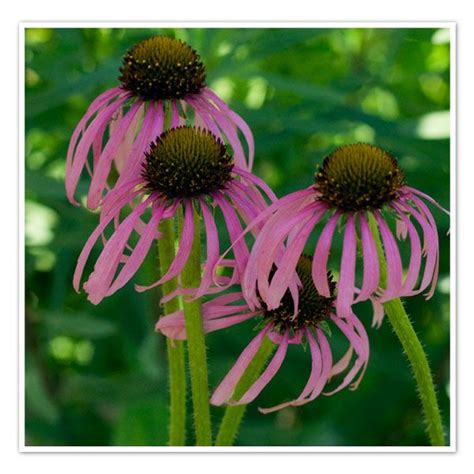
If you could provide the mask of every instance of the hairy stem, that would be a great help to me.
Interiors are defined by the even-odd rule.
[[[269,357],[273,351],[275,346],[268,338],[265,338],[259,350],[240,380],[234,392],[233,398],[237,400],[242,397],[245,393],[256,380],[261,373]],[[225,411],[217,436],[215,446],[232,446],[234,442],[241,422],[246,410],[247,405],[236,405],[234,406],[228,406]]]
[[[396,298],[383,304],[384,310],[388,317],[396,334],[399,339],[411,365],[416,382],[419,396],[422,404],[423,412],[430,440],[433,446],[444,446],[445,443],[440,412],[436,396],[435,388],[427,358],[420,341],[411,323],[400,298]],[[387,273],[387,267],[384,252],[376,221],[372,214],[369,212],[369,224],[376,243],[380,262],[381,278],[382,287],[386,285]]]
[[[169,446],[184,446],[186,439],[185,422],[186,424],[186,380],[185,365],[184,346],[182,341],[176,341],[166,338],[167,342],[167,350],[169,370],[170,402]],[[160,226],[160,231],[163,235],[158,241],[158,249],[161,275],[165,274],[175,257],[175,240],[174,219],[163,220]],[[179,310],[179,304],[178,297],[164,304],[164,314],[169,314]],[[176,277],[162,285],[162,293],[165,295],[175,290],[177,286]]]
[[[197,446],[210,446],[212,442],[212,437],[210,417],[207,362],[201,303],[200,299],[190,300],[184,296],[183,307],[187,337],[188,355],[191,379],[191,386],[194,416],[194,422]],[[200,221],[200,215],[194,210],[194,218],[195,228],[192,249],[188,260],[181,274],[181,283],[184,288],[198,288],[201,280]]]

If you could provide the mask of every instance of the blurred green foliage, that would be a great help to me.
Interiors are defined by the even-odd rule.
[[[135,293],[132,283],[96,307],[71,288],[72,273],[81,248],[97,221],[97,215],[68,204],[63,185],[66,147],[72,130],[94,97],[116,83],[122,54],[134,43],[161,31],[187,40],[204,58],[211,87],[247,120],[254,133],[257,151],[255,172],[266,180],[280,196],[310,184],[316,165],[335,146],[356,141],[371,142],[391,150],[400,160],[410,184],[424,191],[449,208],[449,31],[424,29],[212,29],[27,29],[26,34],[26,432],[28,445],[166,445],[168,416],[165,342],[152,328],[160,313],[158,292]],[[309,369],[309,355],[299,348],[293,348],[276,379],[249,409],[237,441],[241,445],[345,445],[349,446],[422,445],[427,443],[413,380],[399,344],[386,321],[380,330],[370,330],[371,361],[359,390],[320,398],[306,406],[264,416],[256,408],[294,397],[304,385]],[[429,355],[436,382],[446,430],[449,436],[449,255],[448,218],[434,210],[439,225],[441,250],[440,279],[436,295],[427,302],[420,295],[405,303]],[[213,387],[223,376],[252,335],[252,325],[231,328],[209,337],[210,381]],[[156,259],[151,255],[134,281],[151,281],[156,270]],[[357,312],[369,328],[370,308],[361,304]],[[216,426],[224,409],[212,409],[213,421]]]

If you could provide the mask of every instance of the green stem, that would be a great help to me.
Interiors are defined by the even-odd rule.
[[[430,369],[427,358],[419,339],[411,323],[400,298],[396,298],[383,304],[384,309],[403,348],[406,353],[409,360],[415,377],[430,440],[433,446],[444,446],[445,444],[441,418],[434,385]],[[372,214],[368,212],[370,228],[375,240],[380,261],[381,279],[382,286],[386,286],[387,272],[387,267],[383,248],[376,221]]]
[[[167,350],[169,370],[170,400],[169,446],[184,446],[186,439],[185,423],[186,421],[186,380],[184,350],[184,346],[182,341],[176,341],[166,338],[167,342]],[[163,220],[160,226],[160,231],[163,235],[158,241],[158,245],[160,268],[161,275],[165,274],[175,257],[175,236],[174,223],[173,219]],[[164,304],[164,314],[169,314],[179,310],[179,304],[178,297]],[[177,286],[176,277],[162,284],[162,293],[165,295],[175,290]]]
[[[239,400],[245,393],[256,380],[262,371],[266,362],[273,351],[275,346],[268,338],[265,338],[263,343],[256,355],[244,373],[235,390],[233,398]],[[247,405],[226,406],[227,407],[218,432],[215,444],[217,446],[232,446],[234,442],[242,419],[245,413]]]
[[[186,296],[183,300],[183,307],[187,337],[188,355],[191,379],[191,386],[194,415],[194,421],[197,446],[210,446],[212,442],[212,436],[210,418],[207,363],[201,304],[201,299],[188,301]],[[181,274],[181,283],[184,288],[197,288],[201,280],[200,222],[200,215],[194,210],[194,222],[195,226],[193,244],[189,258]]]

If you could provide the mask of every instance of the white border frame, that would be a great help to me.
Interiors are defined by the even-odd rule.
[[[453,453],[457,451],[457,236],[456,232],[457,216],[457,65],[456,22],[450,21],[421,22],[417,21],[360,21],[336,22],[293,21],[289,22],[275,21],[165,21],[159,22],[89,21],[67,22],[55,21],[28,21],[19,23],[18,32],[19,53],[18,58],[19,94],[18,100],[19,116],[18,131],[19,192],[18,197],[19,221],[19,236],[18,259],[19,268],[18,361],[18,448],[21,453],[206,453],[364,453]],[[25,446],[25,382],[24,378],[25,356],[25,326],[24,322],[25,306],[25,235],[24,231],[25,191],[25,76],[24,72],[25,30],[29,28],[48,28],[211,28],[342,28],[444,28],[450,30],[450,233],[451,237],[450,252],[450,428],[451,445],[443,447],[417,446],[398,447],[388,446],[367,446],[362,447],[342,446],[329,446],[225,447],[165,447],[154,446],[144,447],[50,446]]]

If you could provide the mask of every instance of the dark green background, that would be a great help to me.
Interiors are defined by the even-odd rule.
[[[159,314],[158,292],[135,293],[132,283],[96,307],[88,302],[84,293],[76,294],[71,285],[72,273],[81,248],[97,221],[97,215],[67,203],[63,184],[66,147],[73,128],[95,96],[116,84],[122,54],[136,42],[160,31],[155,29],[27,29],[26,34],[26,433],[27,445],[165,445],[168,421],[165,340],[152,331]],[[208,71],[208,84],[244,117],[254,132],[257,152],[255,170],[280,196],[311,184],[315,166],[334,146],[358,141],[371,142],[386,148],[398,156],[409,183],[449,206],[449,35],[430,29],[177,29],[165,31],[189,42],[202,56]],[[237,440],[239,445],[346,445],[350,446],[423,445],[427,443],[413,380],[398,342],[386,320],[381,330],[369,330],[372,357],[365,377],[357,392],[345,391],[302,407],[264,416],[256,408],[292,398],[303,388],[309,369],[309,354],[294,346],[279,374],[249,410]],[[448,218],[434,209],[439,226],[441,251],[440,282],[435,296],[427,302],[420,295],[405,303],[432,364],[447,434],[449,426],[449,255]],[[209,336],[210,386],[215,387],[253,334],[251,324]],[[152,281],[157,261],[151,254],[134,282]],[[356,311],[369,329],[371,308],[361,305]],[[224,409],[212,409],[213,422],[216,426]],[[336,351],[342,342],[333,334]]]

